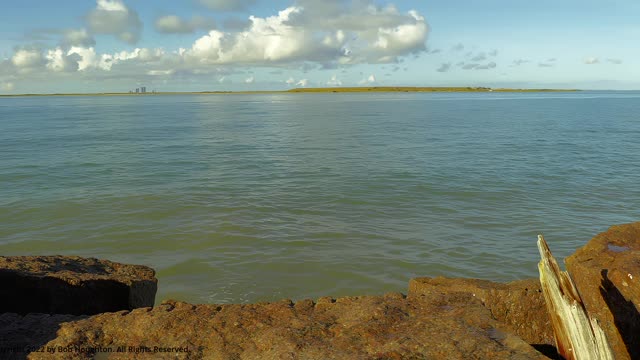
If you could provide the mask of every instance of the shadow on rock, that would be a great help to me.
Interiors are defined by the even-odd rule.
[[[20,360],[25,359],[31,353],[37,352],[48,353],[45,344],[56,338],[57,333],[62,323],[83,319],[88,316],[60,315],[39,314],[35,313],[25,315],[21,315],[14,313],[1,313],[0,318],[0,359]]]
[[[608,270],[604,269],[601,273],[602,277],[600,292],[614,318],[614,322],[626,347],[631,359],[640,359],[640,338],[637,337],[640,333],[640,314],[632,302],[626,299],[622,293],[618,289],[608,276]]]

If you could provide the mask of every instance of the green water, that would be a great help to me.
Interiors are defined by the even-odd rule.
[[[537,276],[536,234],[543,232],[557,256],[566,256],[610,225],[640,220],[640,92],[582,92],[528,94],[310,94],[177,96],[0,98],[0,253],[4,255],[59,254],[89,256],[152,266],[160,279],[158,299],[173,298],[199,303],[247,302],[403,291],[411,277],[444,275],[506,280]]]

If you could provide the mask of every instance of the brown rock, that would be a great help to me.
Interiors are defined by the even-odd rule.
[[[71,256],[24,256],[20,257],[0,257],[0,312],[30,313],[91,314],[129,309],[154,305],[157,282],[154,270],[145,266],[127,265],[104,260]]]
[[[25,359],[28,353],[33,352],[42,351],[44,344],[56,337],[56,332],[59,328],[59,324],[70,321],[82,319],[84,317],[69,315],[29,314],[25,316],[12,313],[4,313],[0,315],[0,358],[4,360]]]
[[[455,293],[465,293],[479,300],[490,312],[494,319],[506,325],[508,329],[525,341],[539,347],[556,345],[540,284],[537,279],[532,279],[513,282],[507,284],[475,279],[454,279],[438,277],[440,278],[418,278],[410,280],[408,297],[413,298],[418,298],[427,294],[440,293],[444,294]]]
[[[578,289],[589,314],[599,320],[600,324],[607,336],[617,359],[640,359],[640,222],[630,224],[614,226],[593,238],[590,242],[566,259],[567,268]]]
[[[193,359],[452,359],[542,359],[546,358],[494,318],[489,310],[477,298],[462,292],[440,293],[433,292],[414,298],[406,298],[399,293],[382,296],[348,297],[335,299],[323,298],[316,303],[309,300],[246,305],[195,305],[170,301],[152,309],[137,309],[130,312],[102,314],[78,321],[62,324],[56,338],[44,345],[48,348],[69,349],[69,352],[56,352],[52,354],[31,353],[29,359],[93,358],[92,349],[102,352],[103,358],[120,359],[141,358],[166,359],[179,357],[174,353],[160,352],[160,349],[187,352],[178,358]]]

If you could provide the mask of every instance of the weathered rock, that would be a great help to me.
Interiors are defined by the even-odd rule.
[[[540,348],[545,348],[552,352],[555,341],[540,284],[536,278],[508,283],[499,283],[483,280],[470,279],[430,278],[413,278],[409,284],[408,297],[417,299],[426,295],[439,294],[463,293],[478,299],[490,312],[493,318],[499,322],[505,324],[508,329],[528,343]]]
[[[85,318],[87,316],[61,315],[37,314],[20,315],[13,313],[4,313],[0,315],[0,359],[6,360],[21,359],[25,359],[29,353],[34,352],[43,351],[43,345],[56,337],[56,333],[61,323]]]
[[[349,297],[335,299],[321,298],[316,302],[305,300],[294,303],[288,300],[275,303],[244,305],[191,305],[186,303],[169,301],[157,307],[97,315],[83,320],[63,324],[57,334],[57,338],[45,344],[45,348],[60,349],[51,354],[32,353],[29,359],[43,359],[92,358],[94,350],[113,359],[148,358],[170,359],[177,358],[176,352],[185,351],[178,358],[191,359],[451,359],[544,359],[544,356],[497,321],[478,298],[462,292],[440,293],[432,292],[416,298],[406,298],[400,294],[388,294],[384,296]],[[161,348],[174,353],[159,352]]]
[[[640,222],[624,225],[614,226],[593,238],[588,244],[578,250],[566,260],[567,269],[576,284],[589,315],[597,319],[607,336],[610,344],[618,359],[640,359]]]
[[[149,306],[153,306],[157,287],[157,281],[154,270],[146,266],[127,265],[109,261],[71,256],[19,256],[17,257],[0,257],[0,312],[12,312],[20,314],[34,313],[67,314],[94,314]]]

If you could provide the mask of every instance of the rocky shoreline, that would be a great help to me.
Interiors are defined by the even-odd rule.
[[[115,263],[105,260],[58,256],[30,256],[26,257],[0,257],[0,359],[90,359],[94,358],[205,359],[535,359],[558,358],[554,337],[538,278],[505,283],[471,279],[419,278],[410,280],[407,294],[393,293],[377,296],[308,299],[295,302],[288,300],[270,303],[217,305],[213,304],[196,305],[169,300],[153,307],[157,284],[154,271],[148,267]],[[593,239],[566,260],[567,268],[578,287],[586,308],[601,324],[617,359],[640,359],[640,222],[612,227]]]

